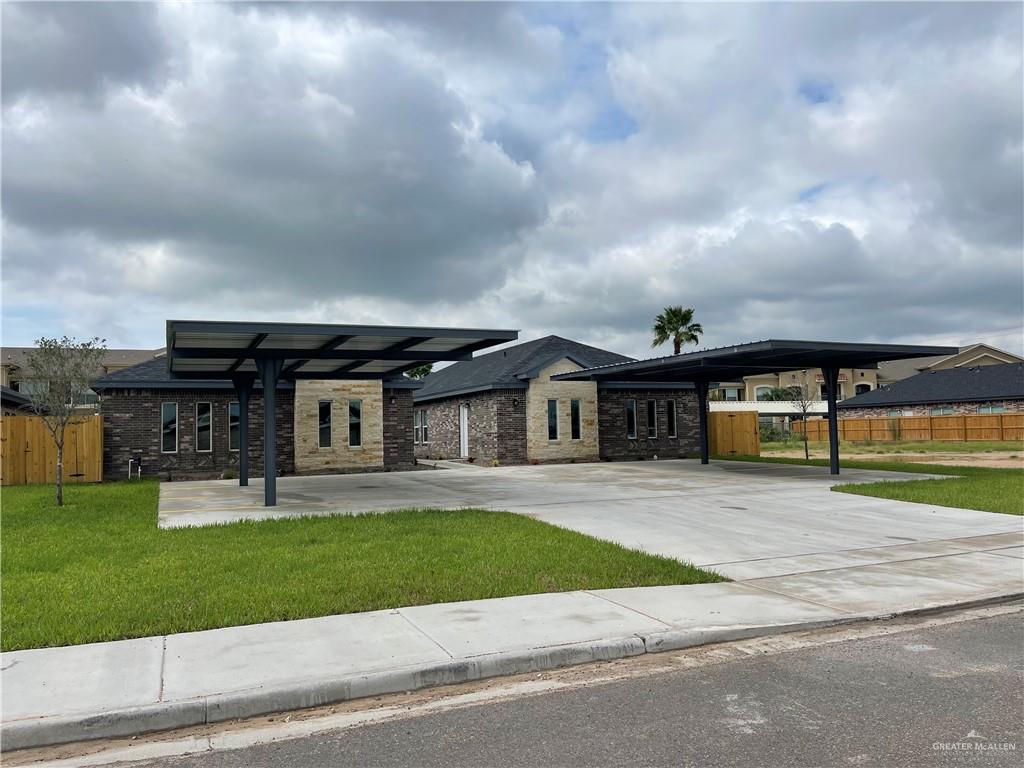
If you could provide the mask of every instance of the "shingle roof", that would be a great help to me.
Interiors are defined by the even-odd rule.
[[[838,404],[838,408],[852,408],[920,404],[1024,399],[1024,363],[1014,363],[928,371],[843,401]]]
[[[30,397],[7,386],[0,385],[0,400],[10,407],[19,408],[27,406],[32,402]]]
[[[567,356],[585,368],[633,361],[629,357],[552,335],[474,357],[472,360],[455,363],[426,377],[422,388],[415,393],[414,398],[417,402],[489,389],[522,388],[527,386],[525,379],[536,375],[536,368]]]
[[[101,365],[105,367],[131,365],[150,360],[164,352],[163,348],[155,349],[130,349],[112,348],[105,351]],[[4,347],[0,356],[0,364],[11,365],[21,368],[27,367],[27,357],[30,352],[34,351],[37,347]]]
[[[233,389],[231,380],[191,380],[172,378],[168,368],[166,357],[159,357],[116,371],[101,378],[92,385],[95,390],[124,388],[135,389],[186,389],[191,390],[214,389]],[[281,381],[277,388],[291,388],[291,382]],[[261,387],[258,380],[255,387]]]

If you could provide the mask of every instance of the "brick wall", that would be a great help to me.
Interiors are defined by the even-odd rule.
[[[384,466],[383,409],[383,393],[381,381],[368,380],[301,380],[296,382],[294,415],[295,423],[295,469],[298,474],[318,474],[357,470],[378,469]],[[319,405],[320,401],[329,401],[332,405],[330,446],[321,447],[319,443]],[[349,445],[349,401],[361,401],[361,437],[359,446]]]
[[[624,390],[600,389],[598,395],[598,419],[600,454],[602,459],[612,460],[680,458],[699,454],[699,431],[696,393],[692,390]],[[637,400],[637,436],[634,440],[627,437],[626,402],[631,399]],[[657,402],[657,438],[647,437],[647,409],[646,404],[649,399]],[[677,438],[668,438],[668,416],[667,403],[674,400],[677,418]]]
[[[383,433],[384,445],[383,462],[385,467],[399,468],[412,466],[416,463],[413,448],[413,391],[406,389],[384,389],[384,420]]]
[[[104,391],[101,407],[104,437],[104,479],[121,479],[126,475],[129,458],[141,459],[143,475],[177,479],[216,477],[229,467],[237,469],[239,453],[228,448],[228,403],[238,401],[233,389],[197,390],[163,390],[119,389]],[[277,462],[279,474],[294,473],[293,390],[277,390]],[[249,409],[250,477],[263,477],[263,402],[261,390],[255,390],[251,396]],[[176,402],[178,406],[178,453],[161,453],[160,448],[160,411],[162,402]],[[196,402],[211,402],[213,411],[212,452],[195,451],[195,406]]]
[[[567,359],[563,359],[540,371],[537,377],[530,381],[527,397],[527,456],[530,461],[597,461],[599,456],[597,385],[591,381],[550,381],[552,375],[578,370],[582,367]],[[557,401],[558,427],[558,438],[550,441],[548,430],[548,402],[551,398]],[[571,439],[571,401],[575,399],[580,401],[580,439]]]
[[[519,389],[507,390],[495,390],[415,405],[415,409],[425,411],[428,419],[428,443],[415,445],[415,455],[419,458],[459,459],[459,407],[464,404],[469,406],[469,456],[480,464],[489,464],[496,459],[501,464],[524,463],[526,459],[526,391]]]
[[[838,408],[838,414],[839,418],[869,418],[888,417],[890,409],[902,411],[900,415],[913,416],[929,416],[931,409],[943,408],[952,409],[953,414],[977,414],[980,406],[1004,406],[1004,413],[1024,413],[1024,400],[1007,400],[1005,401],[966,402],[957,403],[939,403],[919,405],[890,406],[867,408]]]

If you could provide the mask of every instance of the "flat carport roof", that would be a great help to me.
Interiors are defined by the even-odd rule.
[[[711,383],[734,380],[750,375],[820,368],[824,376],[827,394],[830,447],[830,469],[832,474],[839,474],[839,446],[836,401],[839,369],[844,368],[875,368],[879,362],[901,359],[957,354],[957,347],[770,339],[762,341],[728,346],[682,354],[586,369],[552,376],[552,380],[587,380],[641,384],[645,382],[686,382],[694,384],[698,395],[701,459],[702,464],[708,464],[707,395]]]
[[[518,330],[508,330],[396,326],[180,320],[167,320],[166,328],[167,369],[174,379],[231,380],[239,396],[239,485],[248,486],[248,401],[257,377],[264,389],[264,423],[276,427],[276,388],[280,381],[305,379],[360,380],[381,380],[389,387],[414,387],[418,385],[403,375],[407,370],[431,362],[470,360],[474,351],[518,339]],[[276,505],[276,428],[264,429],[264,500],[266,506]]]

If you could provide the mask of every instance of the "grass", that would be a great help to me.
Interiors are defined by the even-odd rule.
[[[845,455],[874,454],[983,453],[1000,452],[1015,452],[1024,455],[1024,441],[957,441],[953,442],[931,441],[897,441],[859,442],[855,443],[843,441],[840,449]],[[780,451],[803,451],[803,444],[801,440],[794,439],[786,441],[761,442],[762,455]],[[809,447],[812,453],[828,456],[828,441],[809,441]]]
[[[446,511],[414,510],[378,514],[248,522],[204,528],[161,530],[156,529],[158,484],[143,482],[67,486],[65,508],[54,508],[50,486],[5,487],[0,514],[2,525],[2,649],[7,650],[83,643],[440,602],[570,590],[722,581],[720,576],[668,558],[648,555],[515,514],[477,510]]]
[[[847,468],[944,475],[951,475],[947,478],[848,484],[836,486],[832,489],[839,492],[951,507],[970,509],[1016,515],[1024,515],[1024,470],[887,461],[867,461],[843,460],[840,467]],[[828,461],[823,459],[799,459],[761,456],[757,457],[717,457],[731,460],[818,466],[828,467]]]

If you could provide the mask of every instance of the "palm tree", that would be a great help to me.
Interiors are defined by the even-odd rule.
[[[680,306],[671,306],[665,308],[656,318],[653,328],[654,338],[652,342],[652,347],[657,347],[672,339],[675,354],[680,354],[682,345],[686,343],[697,344],[703,331],[702,325],[693,321],[694,309]]]

